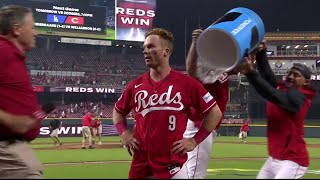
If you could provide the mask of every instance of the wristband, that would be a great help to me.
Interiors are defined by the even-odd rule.
[[[117,129],[119,135],[120,135],[125,131],[127,130],[127,122],[126,121],[122,121],[120,122],[119,122],[115,124],[115,128]]]
[[[195,142],[198,144],[199,144],[207,137],[212,133],[208,131],[203,127],[200,127],[200,128],[193,138],[194,138]]]

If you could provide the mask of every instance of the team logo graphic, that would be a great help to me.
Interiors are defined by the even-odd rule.
[[[275,63],[275,67],[278,68],[282,68],[283,64],[281,61],[278,61]]]

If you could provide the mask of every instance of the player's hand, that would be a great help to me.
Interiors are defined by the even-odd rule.
[[[32,117],[23,115],[24,116],[10,115],[9,116],[6,121],[6,126],[13,132],[19,134],[23,134],[27,132],[33,128],[34,128],[35,124],[36,124],[36,120],[33,118]]]
[[[256,54],[266,49],[267,48],[266,44],[266,40],[264,39],[263,39],[256,49],[252,52],[252,54]]]
[[[139,146],[140,144],[133,136],[133,134],[129,131],[128,130],[124,132],[120,135],[122,144],[127,148],[128,152],[130,155],[131,157],[135,152],[140,150]]]
[[[179,140],[175,142],[174,142],[172,150],[173,153],[176,154],[183,155],[195,149],[197,145],[196,140],[195,142],[194,138],[184,138],[180,140]]]
[[[252,59],[256,56],[252,54],[251,54],[247,57],[245,57],[243,63],[241,65],[241,72],[243,73],[247,73],[253,70],[254,70],[254,59]]]
[[[198,38],[203,31],[202,29],[197,29],[193,31],[192,34],[192,41],[195,42],[196,42]]]

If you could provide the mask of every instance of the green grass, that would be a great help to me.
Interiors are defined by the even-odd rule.
[[[208,178],[213,179],[223,178],[224,179],[248,179],[255,179],[260,169],[263,165],[265,161],[265,160],[240,161],[233,161],[217,160],[213,160],[209,162],[208,174]],[[320,169],[320,167],[318,163],[319,160],[311,160],[311,165],[308,170]],[[308,173],[303,177],[306,179],[317,179],[319,178],[319,174],[314,174]]]
[[[131,160],[131,158],[128,153],[126,149],[120,148],[118,149],[94,149],[90,150],[86,149],[62,150],[37,150],[36,153],[37,157],[41,160],[42,163],[55,163],[70,162],[74,162],[95,161],[100,161],[121,160]]]
[[[60,166],[56,166],[46,167],[44,172],[45,178],[66,179],[64,178],[77,179],[75,178],[84,179],[88,178],[93,179],[97,178],[104,179],[109,179],[113,178],[120,179],[126,179],[128,176],[129,169],[130,167],[130,163],[116,163],[112,164],[89,164],[91,165],[86,164],[78,165]]]
[[[63,142],[79,142],[79,144],[82,140],[82,137],[63,137],[59,138]],[[53,141],[49,138],[38,138],[31,142],[31,144],[45,143],[52,144]],[[107,137],[102,137],[102,141],[105,142],[119,142],[120,138],[117,136],[105,136]]]
[[[44,165],[45,178],[105,178],[127,178],[131,159],[126,150],[122,148],[116,149],[102,149],[84,150],[80,149],[66,150],[42,150],[36,149],[38,147],[52,146],[52,141],[48,138],[39,138],[32,142],[31,146],[35,148],[36,155]],[[263,157],[268,158],[267,149],[266,145],[243,144],[235,143],[240,141],[237,137],[217,137],[216,142],[213,147],[211,155],[214,159],[209,162],[208,174],[208,178],[222,178],[245,179],[243,178],[255,179],[258,172],[262,166],[265,160],[230,160],[220,159],[218,158],[233,157]],[[318,159],[311,159],[311,165],[309,170],[320,170],[320,164]],[[311,158],[320,157],[320,153],[319,149],[313,148],[309,148],[309,153]],[[247,142],[266,142],[266,137],[249,137]],[[81,142],[81,137],[73,137],[71,138],[61,138],[62,142]],[[47,163],[62,163],[64,162],[77,162],[83,164],[75,165],[61,165],[63,164],[52,166]],[[103,137],[103,142],[119,142],[119,137]],[[319,139],[313,138],[309,138],[305,140],[310,144],[320,144]],[[319,175],[307,173],[304,178],[317,178]],[[92,162],[100,160],[101,164],[84,164],[81,162]],[[110,161],[127,160],[123,162],[111,162],[107,163],[104,161]],[[225,141],[234,143],[226,144]]]

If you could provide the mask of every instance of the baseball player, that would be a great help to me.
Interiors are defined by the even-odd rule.
[[[54,145],[59,145],[61,146],[62,144],[59,139],[58,135],[58,131],[59,129],[62,125],[62,121],[58,120],[59,119],[54,119],[50,121],[50,128],[51,132],[50,137],[54,142]]]
[[[150,70],[128,84],[115,106],[113,113],[113,121],[121,138],[123,144],[127,147],[128,151],[133,157],[129,174],[129,178],[162,178],[185,179],[189,178],[185,163],[187,159],[187,152],[191,151],[208,136],[209,136],[218,123],[221,117],[221,112],[214,99],[204,88],[198,81],[179,72],[171,68],[169,64],[169,59],[172,52],[173,44],[173,36],[169,31],[159,28],[155,28],[146,33],[144,45],[144,55],[146,64]],[[197,133],[193,137],[187,138],[183,138],[183,134],[186,128],[187,120],[187,114],[191,107],[202,113],[204,117],[202,124]],[[133,109],[136,122],[132,133],[128,130],[126,117]]]
[[[250,121],[248,118],[245,123],[241,126],[240,131],[239,137],[243,143],[246,143],[247,133],[249,130],[249,125]]]
[[[250,84],[252,84],[260,95],[268,100],[266,109],[267,115],[267,137],[269,157],[264,164],[257,177],[259,179],[301,179],[307,171],[309,164],[309,157],[305,141],[304,140],[304,120],[311,105],[312,99],[316,94],[315,90],[310,87],[310,80],[311,72],[308,67],[300,63],[294,64],[292,68],[289,71],[286,80],[278,83],[268,62],[266,52],[266,45],[264,41],[258,49],[258,53],[255,52],[249,55],[244,62],[245,74]],[[254,69],[254,59],[256,59],[258,72]]]
[[[210,136],[209,136],[192,151],[188,153],[188,159],[187,164],[189,177],[193,179],[202,179],[206,178],[208,163],[210,159],[210,154],[212,150],[212,146],[214,142],[216,131],[219,128],[223,118],[222,116],[217,126]],[[228,77],[232,74],[237,73],[237,69],[235,69],[231,72],[222,74],[215,83],[207,84],[203,84],[206,90],[212,94],[216,101],[223,115],[226,109],[227,103],[229,99],[229,84]],[[192,43],[190,48],[188,54],[186,61],[186,66],[188,75],[198,80],[197,73],[197,60],[198,56],[196,52],[196,43],[197,39],[203,30],[199,29],[195,29],[192,34]],[[191,109],[187,126],[184,136],[186,138],[194,136],[195,133],[197,133],[201,125],[201,120],[203,117],[199,113],[192,109]]]
[[[82,149],[86,149],[85,146],[85,141],[88,140],[89,144],[89,149],[93,149],[95,148],[92,144],[92,136],[90,127],[91,121],[94,121],[94,119],[92,115],[92,113],[95,111],[93,110],[92,110],[86,114],[83,118],[82,125],[82,136],[83,134],[82,143]]]
[[[101,140],[102,126],[100,131],[99,132],[99,128],[101,125],[101,120],[97,119],[94,119],[92,122],[91,120],[90,127],[92,138],[92,144],[94,147],[96,143],[95,142],[97,135],[99,136],[99,145],[101,145]],[[100,136],[98,135],[99,133],[100,135]]]
[[[97,125],[98,125],[97,129],[97,133],[99,141],[99,143],[97,144],[101,145],[102,144],[101,140],[102,134],[102,121],[99,119],[97,119]]]

